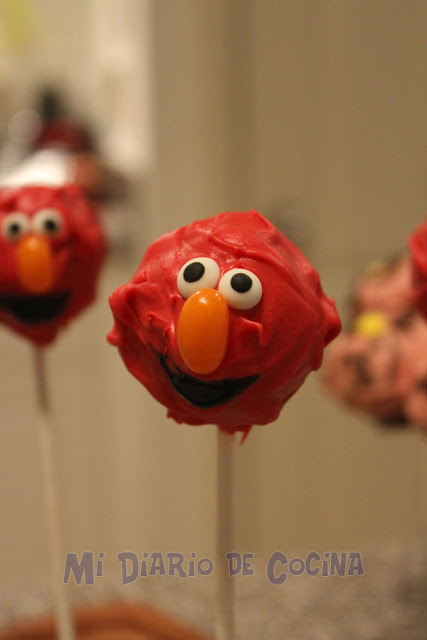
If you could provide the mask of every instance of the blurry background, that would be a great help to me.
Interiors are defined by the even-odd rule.
[[[318,269],[328,296],[334,297],[343,316],[352,277],[371,259],[400,249],[425,212],[424,81],[425,2],[414,0],[399,2],[242,0],[209,2],[166,0],[91,0],[1,0],[0,5],[0,136],[10,146],[9,124],[13,114],[31,107],[40,85],[56,85],[75,114],[92,123],[106,161],[125,175],[131,186],[130,202],[116,218],[133,240],[112,253],[103,275],[98,303],[74,323],[48,352],[56,421],[67,552],[103,551],[112,563],[118,551],[177,551],[211,555],[214,547],[215,428],[179,426],[165,418],[165,412],[126,371],[115,350],[104,341],[112,323],[106,297],[133,273],[146,246],[162,233],[195,219],[227,210],[258,209],[284,226]],[[236,509],[237,548],[267,557],[275,550],[306,555],[309,551],[382,549],[389,542],[408,546],[427,534],[427,443],[417,433],[380,431],[366,418],[348,413],[325,396],[314,374],[271,426],[255,427],[238,454]],[[34,419],[35,397],[29,344],[0,328],[0,582],[20,589],[45,581],[47,554]]]

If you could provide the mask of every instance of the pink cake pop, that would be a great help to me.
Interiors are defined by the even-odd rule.
[[[177,421],[195,425],[212,423],[229,432],[248,431],[253,424],[266,424],[277,418],[283,405],[301,386],[309,372],[321,366],[324,347],[340,332],[340,321],[333,303],[323,293],[317,273],[300,251],[267,220],[256,211],[223,214],[185,226],[164,236],[149,247],[137,271],[131,280],[113,293],[109,301],[116,321],[108,340],[118,348],[127,368],[168,410],[168,415]]]
[[[427,362],[425,356],[427,352],[427,325],[411,304],[412,296],[409,259],[404,257],[389,263],[382,262],[382,268],[368,269],[364,276],[358,280],[353,298],[353,313],[356,308],[361,312],[353,318],[351,331],[342,336],[332,347],[326,360],[323,377],[325,384],[335,396],[349,406],[366,412],[380,422],[389,426],[403,426],[411,424],[425,429],[427,424]]]

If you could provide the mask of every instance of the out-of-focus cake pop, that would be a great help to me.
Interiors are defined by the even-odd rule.
[[[61,180],[61,172],[55,173],[57,166],[44,162],[34,164],[30,162],[15,172],[0,179],[0,321],[41,347],[52,342],[60,329],[95,299],[97,279],[106,253],[104,235],[92,207],[76,185],[58,184]]]
[[[338,339],[329,352],[323,371],[323,380],[332,394],[349,406],[367,413],[381,424],[390,427],[414,425],[425,429],[427,424],[427,361],[425,357],[427,350],[427,325],[413,306],[412,269],[410,260],[406,255],[389,261],[378,261],[370,266],[356,282],[352,296],[351,323],[349,330]]]
[[[112,200],[123,200],[127,195],[128,186],[125,177],[106,163],[99,150],[96,137],[91,129],[81,119],[70,116],[64,98],[57,89],[46,87],[40,92],[38,99],[38,110],[41,120],[41,125],[38,134],[33,141],[31,151],[52,150],[62,153],[63,160],[67,165],[67,169],[73,182],[81,187],[86,197],[97,204]]]

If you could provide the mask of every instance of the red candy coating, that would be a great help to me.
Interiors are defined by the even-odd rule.
[[[53,341],[59,330],[95,299],[97,277],[105,255],[105,240],[92,208],[75,185],[61,187],[33,186],[0,190],[0,321],[37,345],[44,346]]]
[[[130,281],[114,292],[110,298],[115,323],[108,340],[118,348],[127,368],[168,410],[168,415],[177,421],[195,425],[212,423],[229,432],[246,431],[254,424],[266,424],[277,418],[283,405],[299,388],[310,371],[318,369],[322,362],[324,347],[339,333],[341,325],[334,304],[323,293],[317,273],[301,252],[266,219],[257,212],[225,213],[185,226],[162,237],[149,247],[137,271]],[[214,363],[216,369],[204,374],[191,370],[182,354],[189,353],[178,342],[177,335],[184,323],[186,328],[182,340],[191,342],[192,331],[200,344],[201,356]],[[222,314],[219,322],[222,348],[224,331],[228,332],[225,352],[217,366],[211,356],[216,337],[209,304],[214,297],[221,308],[221,298],[228,303],[228,319]],[[198,289],[198,278],[203,270],[198,257],[205,267],[199,289],[218,290],[216,296],[204,296]],[[197,264],[187,274],[181,270],[190,259]],[[189,281],[179,284],[184,276]],[[203,304],[206,308],[206,323],[204,317]],[[179,322],[181,313],[186,317]]]
[[[419,226],[410,238],[410,247],[412,259],[413,271],[413,289],[414,301],[421,314],[427,319],[427,218],[423,223]]]

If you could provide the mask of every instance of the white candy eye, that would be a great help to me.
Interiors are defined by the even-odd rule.
[[[179,292],[184,298],[188,298],[195,292],[205,288],[213,288],[217,285],[220,273],[220,269],[216,262],[212,259],[204,257],[197,257],[187,262],[180,270],[177,279],[177,284]]]
[[[224,274],[219,283],[218,288],[219,292],[223,295],[227,302],[232,308],[240,310],[247,310],[253,308],[261,300],[262,294],[262,286],[258,277],[250,271],[243,269],[236,268],[231,270]]]
[[[23,235],[28,232],[29,226],[29,218],[22,213],[15,212],[8,215],[2,220],[1,229],[3,237],[9,240],[17,240]]]
[[[57,209],[42,209],[32,218],[32,226],[33,230],[40,234],[52,236],[58,235],[63,226],[63,216]]]

